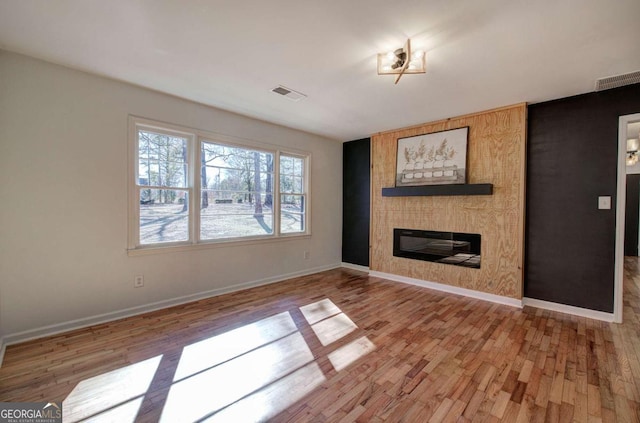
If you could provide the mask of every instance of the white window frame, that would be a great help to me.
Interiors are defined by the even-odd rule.
[[[281,151],[277,157],[277,165],[274,169],[274,173],[277,168],[278,175],[277,184],[278,198],[277,209],[278,213],[277,222],[278,233],[283,237],[290,236],[295,236],[306,233],[309,229],[308,228],[309,223],[308,219],[310,215],[310,200],[308,180],[309,178],[309,157],[310,156],[296,153]],[[280,204],[282,195],[301,195],[304,199],[304,231],[298,232],[282,233],[281,222],[280,223],[281,216],[281,212]],[[302,188],[302,193],[280,193],[280,160],[281,156],[291,157],[303,160],[303,166],[304,166],[302,174],[303,181]]]
[[[186,250],[252,243],[281,241],[294,238],[311,236],[311,210],[310,175],[311,153],[275,146],[250,140],[195,129],[134,116],[129,116],[128,195],[128,255],[134,255]],[[206,240],[200,240],[200,218],[201,190],[200,172],[201,160],[201,147],[203,142],[213,143],[232,147],[243,148],[273,154],[274,160],[273,179],[273,234]],[[189,237],[187,241],[167,242],[152,244],[140,244],[140,209],[138,177],[138,133],[140,129],[186,138],[188,167],[186,189],[189,200]],[[303,194],[305,198],[304,219],[305,223],[304,232],[281,233],[280,222],[281,209],[280,178],[280,155],[290,156],[303,159]]]

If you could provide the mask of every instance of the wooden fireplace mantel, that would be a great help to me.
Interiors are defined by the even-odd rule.
[[[423,196],[457,196],[480,195],[493,195],[493,184],[486,183],[484,184],[460,184],[438,185],[410,186],[394,187],[382,188],[382,197],[388,197]]]

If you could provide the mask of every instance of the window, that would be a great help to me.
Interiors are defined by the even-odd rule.
[[[309,234],[308,209],[308,186],[309,156],[298,152],[282,151],[257,145],[244,145],[231,138],[136,118],[130,118],[130,130],[132,159],[130,207],[130,249],[191,245],[254,239],[268,239]]]
[[[139,202],[139,243],[143,245],[160,243],[186,241],[190,240],[189,231],[189,206],[188,202],[189,192],[187,185],[188,164],[187,153],[188,138],[167,133],[158,133],[140,129],[137,132],[138,146],[137,175],[137,193],[136,197]]]
[[[250,149],[222,145],[207,141],[201,141],[201,194],[200,239],[208,240],[273,234],[273,178],[274,154]]]
[[[306,204],[304,169],[304,158],[281,154],[280,159],[280,225],[282,233],[300,233],[305,231],[305,202]]]

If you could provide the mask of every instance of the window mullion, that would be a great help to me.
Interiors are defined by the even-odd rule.
[[[137,185],[140,189],[145,190],[149,189],[154,190],[176,190],[189,191],[189,186],[169,186],[165,185],[161,186],[149,185]]]
[[[140,201],[139,201],[141,194],[142,187],[138,187],[134,190],[135,192],[135,196],[134,200],[135,208],[135,217],[134,215],[135,223],[133,226],[134,234],[134,239],[133,237],[135,247],[141,245],[140,236],[140,224],[139,226],[140,218]],[[137,171],[136,173],[136,179],[137,177]]]
[[[280,168],[281,152],[277,150],[274,157],[273,176],[274,181],[273,184],[273,205],[274,227],[274,233],[276,237],[281,236],[281,212],[280,207],[281,203],[280,198],[281,195],[280,190]]]
[[[140,196],[137,186],[138,182],[139,142],[137,136],[137,125],[133,119],[129,116],[128,123],[128,191],[128,203],[128,249],[136,248],[139,244],[139,229],[138,225],[139,219],[139,202],[135,200]]]
[[[190,216],[192,220],[190,227],[192,234],[191,242],[194,244],[200,242],[200,220],[201,186],[200,177],[199,177],[201,170],[201,158],[202,140],[198,137],[194,137],[191,146],[192,146],[189,157],[193,164],[190,169],[189,176],[189,185],[194,193],[190,198]]]
[[[304,202],[303,216],[304,220],[304,234],[310,234],[311,211],[310,207],[311,205],[309,193],[311,186],[311,177],[310,160],[309,156],[305,156],[303,160],[303,166],[304,166],[302,174],[303,180],[302,186]]]

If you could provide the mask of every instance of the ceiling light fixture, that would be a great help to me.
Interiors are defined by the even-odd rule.
[[[627,143],[626,166],[632,166],[636,164],[639,160],[638,151],[640,148],[640,139],[627,139]]]
[[[411,51],[410,39],[408,39],[403,48],[396,49],[395,51],[386,53],[379,53],[377,57],[378,71],[378,75],[396,75],[395,84],[397,84],[403,74],[412,74],[425,73],[425,55],[423,51]]]

